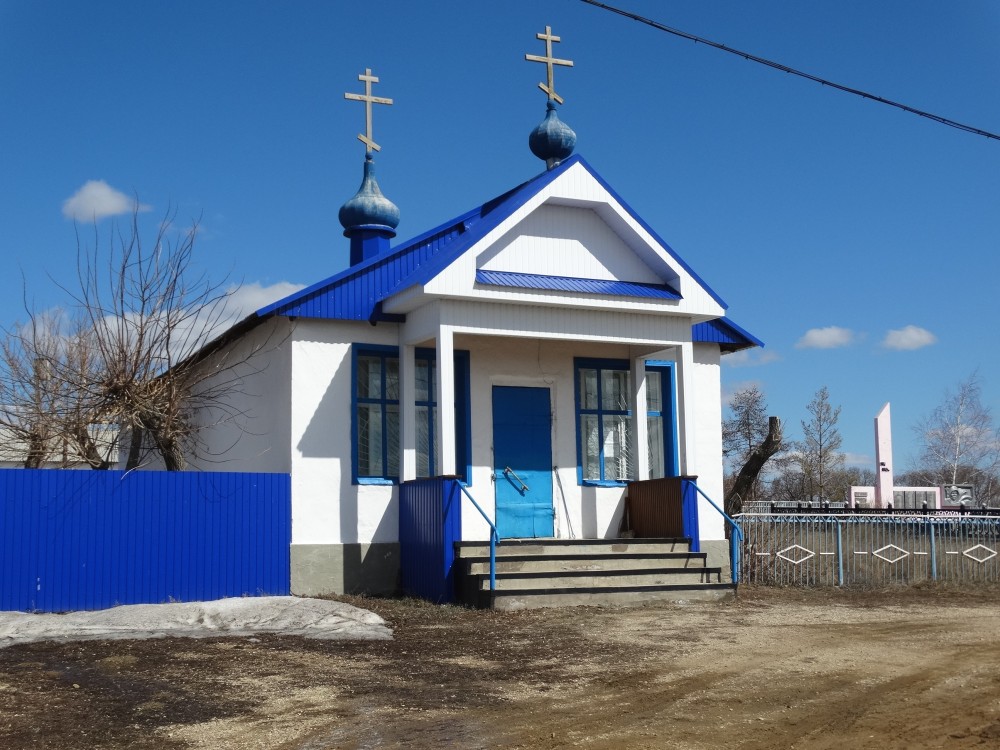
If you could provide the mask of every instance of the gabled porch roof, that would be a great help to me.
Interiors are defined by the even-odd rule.
[[[726,304],[613,190],[580,156],[574,155],[558,166],[487,202],[379,256],[372,258],[257,311],[255,315],[260,318],[277,315],[350,320],[397,320],[398,316],[382,313],[382,302],[404,289],[427,282],[573,165],[579,164],[657,241],[676,264],[682,268],[724,309]],[[590,293],[636,296],[637,289],[630,286],[595,290]],[[576,280],[585,284],[588,280]]]

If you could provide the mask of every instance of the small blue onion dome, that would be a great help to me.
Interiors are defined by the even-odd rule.
[[[570,127],[560,120],[556,112],[555,104],[550,100],[547,104],[547,112],[545,118],[529,135],[529,146],[533,154],[547,163],[550,168],[554,166],[571,155],[576,143],[576,134]]]
[[[368,152],[364,165],[364,178],[356,194],[339,209],[339,220],[346,230],[359,227],[383,227],[394,230],[400,221],[399,208],[382,194],[376,180],[372,154]]]

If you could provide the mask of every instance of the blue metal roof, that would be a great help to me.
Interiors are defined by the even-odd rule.
[[[574,155],[551,170],[547,170],[512,190],[381,255],[362,262],[320,282],[256,311],[256,317],[261,318],[274,315],[355,320],[393,320],[397,317],[381,314],[381,302],[411,285],[427,283],[470,247],[575,163],[581,164],[666,251],[722,306],[726,307],[724,301],[699,278],[693,271],[610,187],[579,155]],[[636,294],[634,289],[631,296],[652,296]],[[595,280],[576,280],[584,283]]]
[[[728,353],[758,346],[763,347],[764,343],[727,318],[723,317],[713,320],[692,325],[692,338],[693,342],[718,343],[723,352]]]
[[[681,295],[668,285],[612,280],[590,279],[499,271],[479,270],[476,274],[476,282],[488,285],[527,289],[551,290],[615,296],[654,298],[676,300],[681,299]]]

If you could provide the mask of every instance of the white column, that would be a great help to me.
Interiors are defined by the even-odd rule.
[[[677,364],[679,369],[678,378],[679,415],[680,471],[681,475],[689,476],[697,474],[696,437],[696,418],[695,413],[696,391],[693,352],[693,343],[683,343],[678,348]]]
[[[455,418],[455,384],[453,333],[451,326],[441,325],[438,330],[437,341],[437,375],[436,394],[437,398],[436,437],[436,449],[438,473],[444,475],[456,475],[455,455],[456,451]]]
[[[416,479],[416,457],[415,378],[416,374],[415,361],[415,346],[403,344],[400,348],[399,365],[400,391],[400,408],[401,430],[400,441],[401,459],[400,468],[402,481]]]
[[[646,381],[645,356],[632,359],[632,390],[630,407],[633,414],[632,446],[635,480],[644,480],[649,479],[648,421],[647,417],[648,409]]]

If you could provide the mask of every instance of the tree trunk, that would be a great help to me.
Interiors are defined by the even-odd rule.
[[[125,467],[126,471],[138,468],[142,455],[143,429],[139,427],[132,427],[130,430],[130,440],[129,451]]]
[[[94,439],[90,434],[86,426],[81,425],[76,427],[73,436],[80,454],[87,463],[92,469],[105,470],[110,469],[111,463],[100,452],[97,448]]]
[[[743,498],[753,487],[761,471],[768,460],[781,449],[782,437],[781,419],[773,416],[769,418],[769,427],[768,434],[764,441],[750,453],[744,465],[740,470],[730,490],[724,498],[724,507],[727,514],[733,516],[742,510]]]

